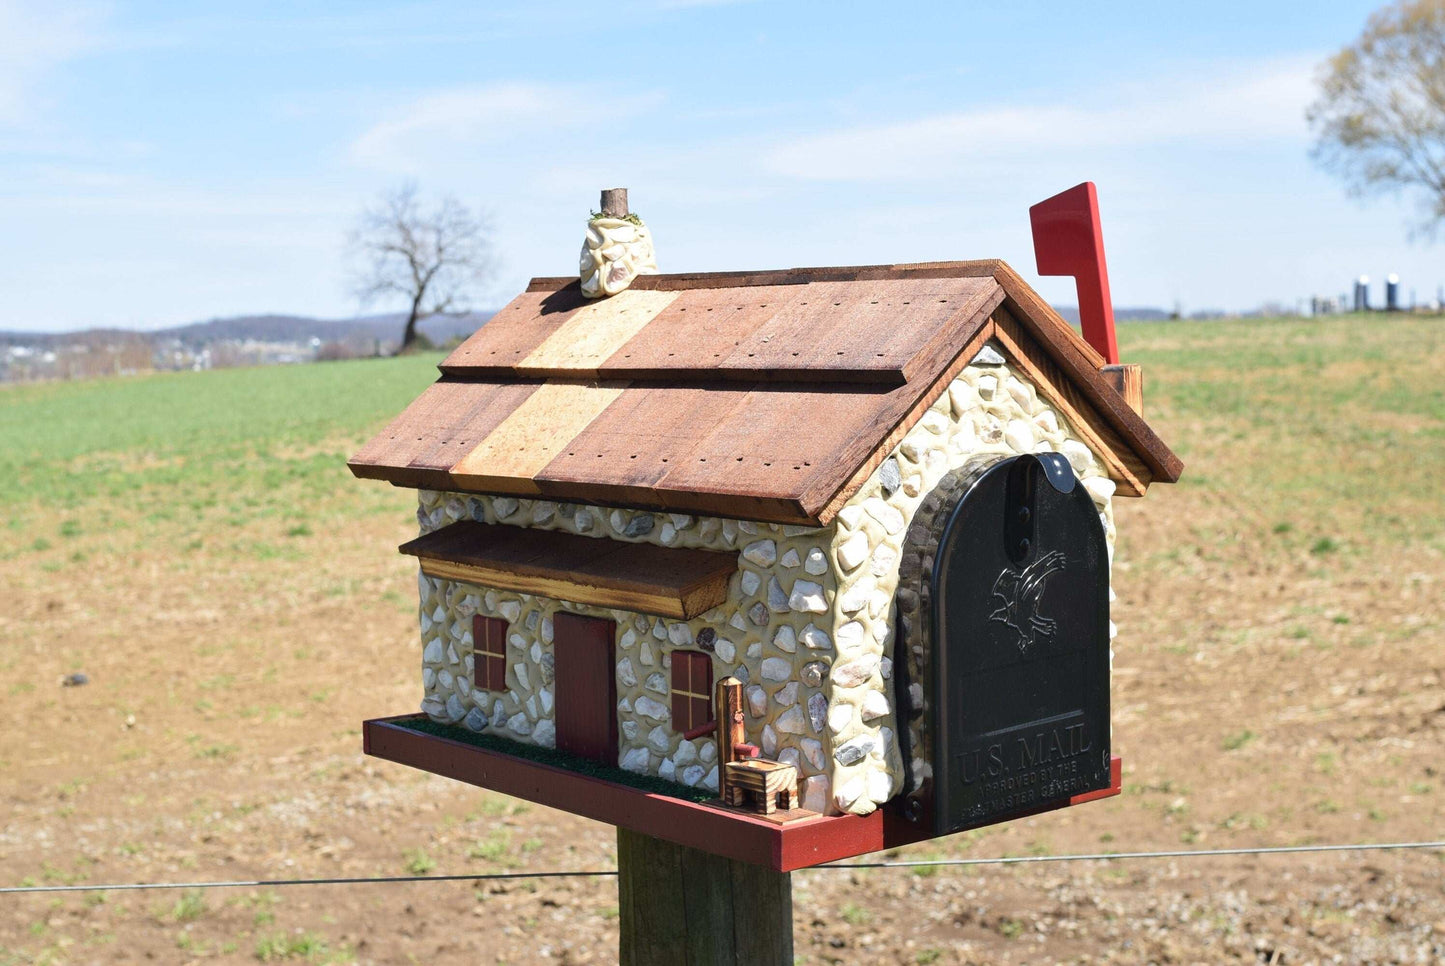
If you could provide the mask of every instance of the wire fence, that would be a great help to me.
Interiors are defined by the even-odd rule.
[[[1160,851],[1147,851],[866,862],[841,862],[824,864],[799,871],[975,866],[1061,862],[1196,858],[1255,855],[1445,849],[1445,841],[1339,844]],[[269,888],[275,887],[505,880],[616,877],[618,870],[561,871],[430,875],[233,880],[224,881],[51,885],[0,887],[0,894],[18,894],[182,889]]]

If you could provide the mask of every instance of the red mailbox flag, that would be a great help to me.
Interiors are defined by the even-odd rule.
[[[1066,275],[1075,277],[1080,317],[1084,339],[1104,357],[1106,364],[1119,364],[1119,358],[1095,184],[1084,182],[1031,207],[1030,216],[1038,272],[1042,275]]]

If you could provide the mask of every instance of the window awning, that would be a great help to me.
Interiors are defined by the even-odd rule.
[[[402,545],[399,552],[417,557],[425,575],[576,602],[654,614],[677,619],[690,619],[726,601],[728,581],[738,567],[737,554],[695,549],[668,548],[565,533],[465,521],[452,524]]]

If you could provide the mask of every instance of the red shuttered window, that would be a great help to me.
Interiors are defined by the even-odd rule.
[[[474,657],[474,687],[479,690],[490,691],[506,691],[505,677],[507,667],[506,652],[506,642],[508,625],[505,620],[477,615],[473,619]]]
[[[671,676],[671,711],[675,730],[686,733],[713,722],[712,697],[712,660],[708,653],[700,651],[674,651],[672,655]]]

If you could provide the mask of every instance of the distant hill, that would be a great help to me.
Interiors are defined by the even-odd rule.
[[[338,320],[329,320],[287,315],[261,315],[217,319],[146,331],[100,328],[61,333],[45,333],[0,331],[0,346],[22,345],[45,349],[52,349],[68,345],[107,343],[122,341],[143,341],[155,345],[179,343],[187,348],[196,349],[220,342],[310,343],[314,338],[323,342],[355,342],[361,340],[380,340],[383,344],[399,342],[405,319],[403,314],[393,313]],[[492,312],[475,312],[464,315],[432,317],[423,321],[418,329],[434,342],[443,343],[454,337],[470,335],[491,317]]]
[[[1165,320],[1170,318],[1170,314],[1167,310],[1151,307],[1115,307],[1114,312],[1115,320],[1119,322],[1132,321],[1148,321]],[[1055,306],[1056,311],[1067,321],[1077,326],[1080,321],[1077,306]]]

